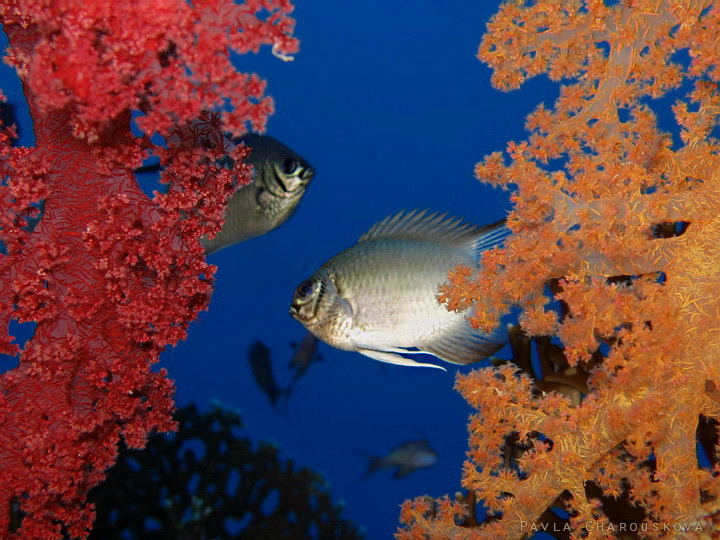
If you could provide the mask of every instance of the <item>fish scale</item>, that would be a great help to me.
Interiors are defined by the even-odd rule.
[[[343,287],[342,291],[353,307],[353,324],[361,333],[355,338],[367,346],[381,346],[393,336],[396,346],[413,347],[429,338],[437,332],[462,323],[464,319],[463,315],[449,311],[437,302],[434,295],[438,284],[445,280],[449,271],[459,264],[474,265],[472,255],[457,249],[447,248],[419,240],[395,239],[377,239],[360,245],[336,256],[323,266],[333,270],[343,277]],[[429,324],[415,324],[419,318]]]

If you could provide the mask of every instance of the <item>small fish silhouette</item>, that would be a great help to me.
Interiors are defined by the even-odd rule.
[[[317,353],[318,339],[308,331],[302,341],[298,344],[294,344],[295,352],[289,363],[288,368],[294,371],[294,376],[289,388],[294,387],[298,380],[303,377],[313,362],[317,362],[322,360],[322,356]]]
[[[248,351],[248,356],[252,372],[257,385],[268,397],[274,409],[280,398],[286,395],[287,391],[282,389],[277,385],[272,366],[270,354],[270,350],[261,341],[255,341]]]
[[[395,447],[385,457],[368,456],[368,469],[366,473],[366,477],[380,469],[394,468],[396,470],[393,476],[398,479],[402,478],[419,469],[425,468],[434,465],[437,461],[437,454],[426,439],[416,439],[403,442]]]

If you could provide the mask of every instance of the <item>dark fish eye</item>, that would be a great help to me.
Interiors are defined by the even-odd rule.
[[[288,157],[283,160],[282,165],[282,172],[287,175],[291,175],[296,173],[302,168],[300,164],[293,158]]]
[[[311,296],[315,291],[316,286],[316,282],[312,280],[305,280],[296,288],[295,295],[299,300],[306,299]]]

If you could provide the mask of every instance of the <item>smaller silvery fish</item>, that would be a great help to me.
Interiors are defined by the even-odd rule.
[[[410,211],[391,216],[375,225],[352,246],[324,263],[315,273],[296,288],[290,308],[290,314],[321,340],[339,349],[359,352],[373,359],[398,365],[440,367],[435,365],[415,362],[401,355],[423,352],[432,354],[447,362],[464,365],[482,360],[501,348],[506,343],[506,332],[499,328],[492,334],[485,334],[473,329],[467,321],[464,313],[450,312],[436,300],[438,285],[446,281],[449,271],[460,264],[476,266],[481,252],[500,243],[509,232],[503,221],[484,227],[479,227],[445,215],[423,211]]]
[[[314,175],[314,170],[308,162],[279,141],[271,137],[257,134],[248,134],[232,141],[237,144],[244,143],[252,150],[245,162],[254,167],[254,181],[238,189],[228,201],[224,224],[220,232],[212,239],[202,239],[208,255],[226,247],[264,234],[278,227],[290,218],[296,209]]]
[[[435,451],[425,439],[405,441],[394,448],[384,457],[369,456],[368,469],[365,476],[368,476],[378,470],[384,469],[395,468],[394,478],[400,479],[417,470],[434,465],[437,461],[437,454]]]
[[[279,398],[286,395],[286,391],[278,387],[273,371],[272,366],[269,349],[261,341],[256,341],[248,351],[248,357],[253,375],[257,385],[262,392],[266,394],[272,404],[273,408],[277,405]]]

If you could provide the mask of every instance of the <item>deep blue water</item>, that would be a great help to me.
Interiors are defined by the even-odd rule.
[[[324,473],[334,496],[345,502],[345,515],[364,527],[370,540],[390,538],[396,528],[400,504],[407,498],[426,494],[438,496],[458,490],[467,443],[466,424],[470,408],[453,389],[455,367],[449,366],[448,372],[384,365],[357,354],[320,346],[324,361],[313,366],[290,398],[287,418],[273,409],[254,384],[247,360],[247,348],[258,338],[271,348],[277,377],[286,383],[291,378],[286,366],[292,354],[291,341],[300,341],[305,331],[287,312],[293,289],[325,260],[351,244],[375,222],[404,208],[430,208],[466,218],[479,224],[495,222],[509,211],[508,193],[481,184],[473,178],[473,165],[491,151],[503,150],[507,141],[524,138],[524,118],[545,96],[548,106],[558,90],[543,80],[533,80],[517,92],[505,94],[490,88],[490,70],[474,57],[486,24],[497,5],[473,1],[363,2],[298,1],[295,14],[302,49],[292,63],[279,62],[268,52],[239,59],[239,69],[256,71],[266,78],[277,109],[268,126],[268,134],[278,138],[312,162],[317,174],[296,215],[277,231],[212,255],[209,260],[220,268],[211,308],[191,329],[189,340],[166,354],[164,363],[177,383],[179,404],[193,400],[206,405],[212,398],[241,409],[249,434],[277,441],[284,455]],[[401,441],[416,437],[424,433],[440,455],[437,465],[396,481],[387,470],[362,480],[367,465],[362,452],[382,454]]]
[[[355,242],[373,223],[402,209],[431,208],[483,224],[501,219],[509,209],[508,193],[479,184],[473,177],[473,165],[485,155],[524,137],[524,118],[543,98],[549,106],[558,90],[543,79],[530,81],[519,91],[506,95],[490,88],[490,71],[474,57],[487,21],[498,5],[470,0],[397,2],[367,0],[363,2],[306,0],[297,2],[296,14],[301,50],[294,62],[283,63],[266,50],[255,56],[238,57],[239,69],[256,72],[269,81],[268,91],[277,101],[267,132],[303,155],[316,168],[316,176],[296,215],[283,227],[267,235],[210,256],[219,269],[211,308],[192,325],[188,340],[166,353],[162,363],[176,382],[178,405],[194,402],[206,410],[213,399],[241,411],[248,436],[276,441],[284,456],[324,473],[334,497],[345,502],[345,515],[364,527],[369,539],[390,538],[396,527],[400,504],[407,498],[423,495],[440,496],[458,490],[467,443],[466,422],[470,409],[453,387],[456,368],[449,366],[448,372],[384,365],[357,354],[320,346],[324,361],[313,366],[290,398],[287,415],[273,409],[255,385],[247,362],[247,349],[257,339],[270,347],[281,384],[288,384],[291,375],[286,366],[293,352],[289,343],[303,338],[304,329],[287,314],[293,288],[325,260]],[[383,454],[398,443],[424,434],[439,453],[439,464],[398,481],[383,471],[362,480],[367,465],[362,453]],[[2,69],[2,86],[11,100],[19,101],[18,87],[6,67]],[[29,124],[21,108],[21,123]]]

